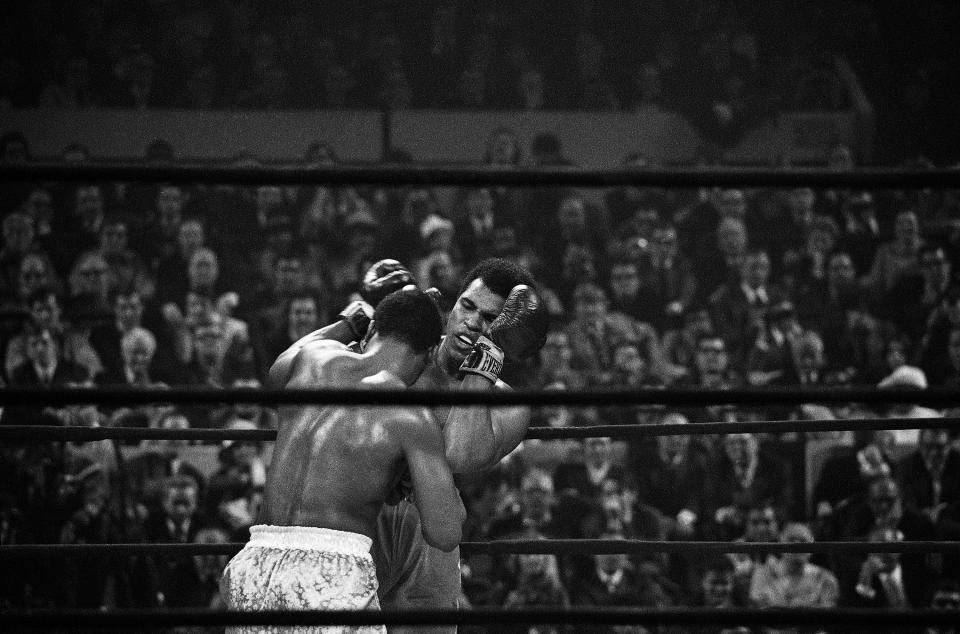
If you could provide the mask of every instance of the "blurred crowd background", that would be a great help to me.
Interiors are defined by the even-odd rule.
[[[958,55],[952,36],[960,11],[954,2],[935,0],[920,3],[859,0],[800,3],[787,1],[651,0],[617,4],[577,0],[516,2],[440,0],[360,0],[356,2],[151,0],[131,4],[117,0],[67,1],[40,0],[9,5],[0,32],[0,103],[9,107],[245,109],[390,108],[627,111],[658,107],[684,114],[712,143],[730,144],[759,120],[778,110],[841,110],[850,106],[847,86],[851,73],[859,79],[880,115],[880,156],[889,163],[923,153],[933,161],[955,160],[956,118],[952,108]]]
[[[592,193],[566,188],[315,187],[33,182],[0,185],[3,240],[0,250],[0,378],[5,386],[134,386],[158,391],[158,404],[144,407],[5,407],[0,424],[249,429],[275,429],[277,412],[260,406],[176,407],[162,404],[162,390],[177,386],[258,387],[278,354],[299,337],[338,318],[370,264],[386,256],[404,261],[422,285],[440,288],[448,311],[466,270],[484,257],[510,258],[533,270],[552,315],[552,329],[538,357],[504,370],[514,388],[608,388],[873,387],[880,389],[960,388],[960,192],[949,190],[615,188]],[[390,108],[631,110],[651,101],[686,114],[717,145],[728,143],[754,118],[782,108],[826,110],[847,108],[833,56],[845,54],[877,104],[880,157],[925,167],[957,159],[945,91],[949,61],[938,57],[955,5],[930,2],[930,12],[910,11],[906,3],[840,2],[801,11],[794,3],[642,2],[602,11],[590,2],[550,3],[367,2],[333,6],[285,0],[283,13],[260,2],[157,2],[136,6],[117,2],[29,3],[3,23],[0,99],[12,107],[241,109]],[[469,516],[464,539],[561,538],[764,541],[960,539],[960,458],[954,424],[941,429],[717,436],[695,434],[636,440],[526,441],[493,471],[460,483]],[[256,520],[271,449],[269,443],[110,442],[0,445],[0,543],[244,542]],[[561,555],[467,556],[462,563],[465,606],[839,606],[960,608],[960,560],[954,555]],[[217,583],[226,557],[122,559],[59,559],[0,580],[0,605],[7,607],[219,606]],[[919,403],[889,407],[865,404],[735,407],[539,408],[532,425],[579,426],[800,419],[958,416],[960,408],[932,409]],[[477,165],[576,165],[556,135],[544,131],[525,145],[510,127],[501,127],[475,152]],[[0,141],[3,163],[30,163],[31,139],[9,130]],[[318,139],[300,148],[306,164],[339,164],[337,149]],[[856,168],[854,152],[837,144],[819,162],[838,171]],[[175,164],[179,149],[158,138],[143,153],[154,164]],[[91,162],[90,149],[76,142],[63,148],[63,162]],[[611,159],[636,168],[657,163],[640,152]],[[407,164],[417,158],[396,150],[387,160]]]

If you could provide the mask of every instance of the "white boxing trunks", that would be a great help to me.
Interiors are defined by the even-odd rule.
[[[228,608],[240,611],[297,610],[323,609],[328,610],[379,610],[377,577],[373,560],[370,554],[371,538],[356,533],[313,527],[256,525],[250,528],[251,538],[245,547],[230,560],[221,579],[221,594]],[[379,626],[252,626],[226,629],[229,634],[277,633],[328,634],[383,634],[387,629]]]

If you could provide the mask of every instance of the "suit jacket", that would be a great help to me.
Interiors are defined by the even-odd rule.
[[[581,496],[587,498],[598,499],[602,488],[591,481],[586,466],[579,463],[561,463],[556,469],[553,476],[555,490],[559,492],[565,489],[571,489],[575,491]],[[611,464],[604,479],[615,479],[622,483],[624,479],[624,471],[619,465]]]
[[[899,463],[899,480],[904,502],[907,506],[917,511],[933,506],[934,502],[933,480],[929,472],[926,468],[919,452],[915,451],[901,459]],[[949,449],[940,479],[941,485],[941,491],[938,503],[953,503],[960,502],[960,453],[953,449]]]
[[[721,456],[714,478],[713,497],[710,511],[715,510],[720,507],[731,505],[745,510],[750,505],[768,500],[785,509],[792,501],[791,488],[786,467],[777,459],[761,449],[758,457],[758,461],[752,481],[745,488],[736,476],[734,467],[725,456]]]
[[[716,330],[725,340],[732,361],[737,368],[743,368],[748,350],[755,340],[764,316],[768,307],[777,303],[785,298],[784,292],[777,286],[770,284],[764,286],[768,301],[751,305],[739,282],[722,284],[710,297],[708,303],[709,311]]]
[[[892,608],[891,602],[878,575],[874,574],[871,578],[870,588],[874,591],[872,597],[861,595],[854,589],[847,588],[846,599],[845,603],[851,607],[862,608]],[[901,566],[901,573],[903,589],[911,608],[922,608],[927,607],[926,584],[922,578],[917,578]]]
[[[575,321],[566,328],[572,354],[571,364],[574,369],[582,371],[596,379],[601,372],[612,370],[614,349],[617,344],[625,340],[639,342],[642,354],[646,352],[652,369],[658,368],[662,363],[662,354],[656,332],[650,325],[636,320],[622,313],[613,312],[606,315],[598,332],[593,332],[581,323]]]
[[[192,556],[166,556],[162,557],[145,557],[143,563],[148,597],[154,598],[161,592],[164,598],[163,606],[172,607],[205,607],[203,585]],[[209,525],[203,516],[198,513],[194,514],[184,537],[180,538],[168,525],[165,513],[157,512],[150,515],[145,522],[144,531],[147,543],[193,543],[198,531]]]
[[[173,455],[156,450],[147,450],[126,461],[124,465],[124,475],[127,479],[130,495],[136,500],[142,501],[151,509],[159,509],[162,485],[165,478],[176,475],[186,475],[194,478],[198,485],[198,497],[202,503],[206,488],[206,478],[202,471],[192,464],[182,460],[174,466]]]
[[[933,563],[936,557],[922,554],[903,554],[900,558],[904,584],[911,607],[925,607],[929,604],[930,590],[929,582],[935,577]],[[864,541],[874,523],[874,516],[867,502],[864,501],[851,509],[837,539],[843,541]],[[851,601],[857,601],[852,597],[863,556],[836,555],[831,569],[837,572],[841,587],[841,601],[849,605]],[[901,518],[896,527],[903,535],[905,541],[925,541],[937,539],[934,527],[927,517],[914,512],[908,508],[904,508]]]
[[[87,381],[90,375],[86,368],[70,361],[60,359],[50,383],[45,383],[41,380],[34,367],[32,362],[28,360],[18,365],[11,374],[10,381],[10,387],[58,387],[73,383],[81,383]],[[3,423],[13,425],[57,425],[62,424],[58,418],[44,413],[41,407],[7,407],[3,413]]]
[[[58,363],[51,381],[47,384],[41,380],[32,362],[28,360],[20,364],[11,372],[10,385],[17,387],[41,387],[64,386],[70,383],[80,383],[89,379],[89,374],[86,368],[71,361],[60,359]]]
[[[855,450],[851,448],[848,454],[830,457],[823,465],[817,482],[814,487],[812,501],[814,508],[819,501],[827,501],[836,509],[837,505],[846,499],[848,503],[856,504],[865,499],[867,492],[868,482],[861,477]],[[896,477],[898,466],[886,456],[884,460],[891,469],[891,473]]]

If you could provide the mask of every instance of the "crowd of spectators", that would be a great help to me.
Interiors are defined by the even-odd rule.
[[[711,142],[727,145],[766,116],[781,110],[839,110],[851,107],[849,78],[838,58],[852,58],[854,71],[869,78],[869,97],[882,102],[882,109],[919,127],[938,131],[949,122],[937,108],[949,72],[951,3],[934,1],[930,10],[898,10],[862,0],[811,3],[698,0],[607,3],[585,1],[485,2],[370,0],[346,3],[320,3],[301,0],[225,2],[166,0],[137,3],[108,0],[61,2],[46,0],[8,6],[0,43],[0,103],[8,107],[246,109],[405,108],[631,111],[660,108],[685,114]],[[905,78],[890,89],[889,67]],[[910,27],[907,37],[889,38]],[[936,132],[923,137],[935,143]]]
[[[257,405],[215,408],[163,406],[162,391],[172,386],[259,387],[274,357],[294,340],[330,321],[353,296],[367,267],[384,256],[400,259],[414,271],[421,285],[441,288],[447,306],[457,295],[461,273],[485,256],[514,259],[536,273],[553,325],[539,357],[504,370],[513,386],[549,389],[786,386],[909,388],[960,387],[960,229],[956,192],[733,188],[684,190],[624,187],[594,193],[572,189],[492,187],[443,192],[421,187],[251,187],[103,182],[4,184],[0,281],[0,338],[5,386],[129,386],[157,390],[159,404],[139,407],[6,407],[1,424],[275,429],[277,412]],[[551,538],[765,541],[959,539],[960,459],[954,433],[945,429],[794,434],[670,436],[644,440],[526,441],[494,471],[464,482],[461,490],[470,514],[464,540]],[[243,441],[200,447],[173,441],[15,444],[0,446],[0,543],[243,542],[257,517],[271,447]],[[960,563],[955,555],[733,555],[704,559],[693,555],[473,555],[463,559],[464,603],[475,606],[616,605],[669,606],[957,606]],[[124,560],[71,559],[3,578],[2,605],[97,607],[218,605],[217,582],[225,558],[143,558]],[[534,411],[534,425],[571,426],[727,421],[958,415],[958,408],[810,403],[798,407],[544,408]],[[567,162],[557,139],[541,134],[527,152],[509,129],[497,129],[479,153],[488,164],[517,165],[522,154],[538,165]],[[4,163],[29,161],[28,139],[9,133],[2,142]],[[314,142],[306,154],[311,163],[337,162],[333,149]],[[851,168],[850,152],[839,146],[827,160],[836,169]],[[83,147],[70,146],[65,160],[87,161]],[[628,156],[625,165],[644,164],[643,156]]]

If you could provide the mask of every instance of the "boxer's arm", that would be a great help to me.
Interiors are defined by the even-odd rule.
[[[432,546],[446,552],[453,550],[460,542],[462,535],[462,526],[466,515],[464,506],[454,483],[452,472],[444,456],[443,440],[434,421],[425,416],[410,416],[404,421],[399,435],[413,486],[413,498],[421,517],[421,531],[426,542]]]
[[[443,427],[443,433],[447,460],[455,473],[473,473],[489,469],[517,447],[526,435],[530,418],[530,407],[509,407],[455,406],[450,411]],[[459,389],[467,391],[510,389],[502,380],[494,384],[481,376],[466,374],[461,382]]]
[[[342,320],[311,332],[300,339],[279,355],[269,370],[267,382],[268,387],[275,388],[281,388],[286,386],[292,376],[296,359],[303,348],[308,345],[321,345],[335,347],[344,346],[354,340],[351,328]]]
[[[498,378],[505,359],[517,361],[526,358],[540,349],[545,341],[549,319],[545,306],[532,287],[522,284],[513,287],[505,300],[500,313],[490,326],[489,338],[482,335],[476,340],[472,351],[464,360],[458,371],[461,390],[477,390],[510,389]],[[530,414],[528,407],[497,408],[469,406],[452,408],[444,427],[444,437],[448,459],[456,473],[483,471],[492,466],[515,448],[526,435]]]

